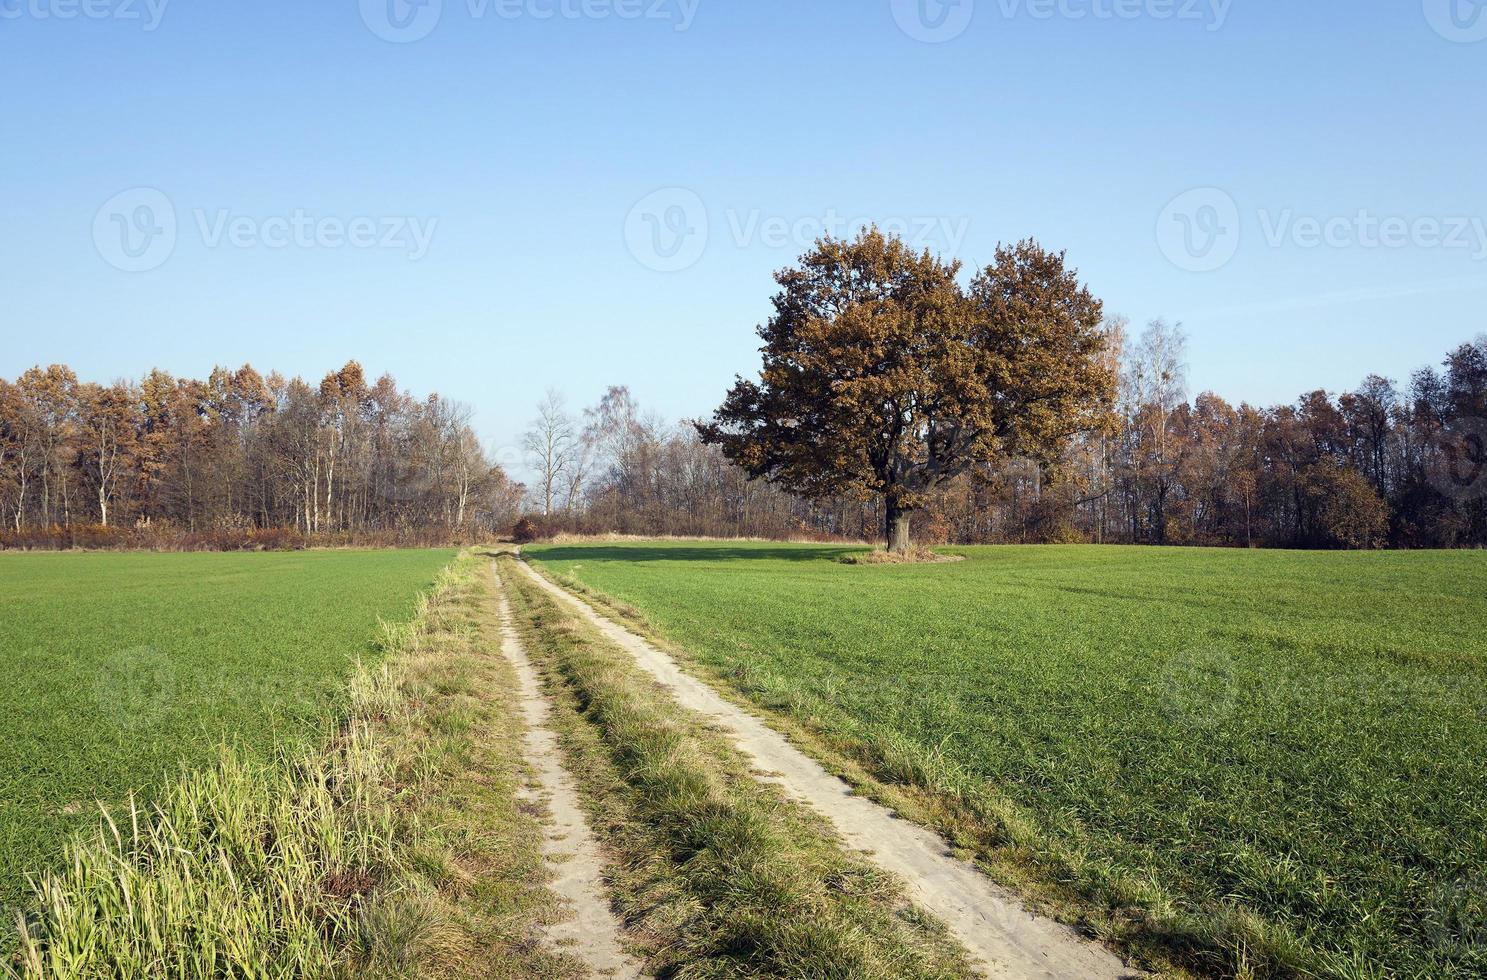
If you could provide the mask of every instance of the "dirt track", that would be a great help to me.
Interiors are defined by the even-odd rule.
[[[551,816],[543,852],[555,876],[551,887],[574,913],[574,917],[547,930],[556,947],[583,960],[593,975],[628,980],[642,976],[637,966],[621,947],[620,926],[606,901],[600,851],[579,805],[576,784],[561,762],[563,756],[554,733],[547,727],[549,708],[535,671],[514,628],[510,608],[503,590],[499,592],[502,647],[518,678],[520,705],[526,725],[525,756],[537,775],[542,801]]]
[[[670,690],[682,705],[701,714],[731,734],[739,748],[753,759],[759,769],[779,775],[770,778],[790,795],[826,816],[849,846],[868,852],[875,863],[906,881],[915,902],[941,919],[991,977],[1073,980],[1077,978],[1108,980],[1135,975],[1108,950],[1083,938],[1065,926],[1027,911],[1013,894],[990,881],[972,865],[953,856],[942,839],[926,829],[894,817],[887,809],[862,797],[759,720],[728,701],[704,683],[682,672],[670,657],[650,643],[603,616],[519,561],[522,572],[548,592],[578,611],[612,641],[633,655],[640,666]]]

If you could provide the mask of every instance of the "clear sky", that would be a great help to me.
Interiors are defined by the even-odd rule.
[[[60,360],[93,381],[138,376],[153,365],[190,376],[245,362],[314,379],[348,359],[475,406],[479,429],[495,450],[512,444],[547,386],[584,405],[611,383],[629,384],[645,406],[672,417],[702,415],[717,403],[735,373],[752,373],[772,279],[829,222],[873,218],[975,266],[1001,241],[1030,236],[1066,251],[1110,312],[1183,321],[1190,335],[1191,387],[1254,402],[1290,401],[1309,388],[1348,389],[1373,370],[1402,379],[1487,327],[1487,126],[1487,11],[1474,0],[959,0],[493,0],[217,0],[0,0],[0,374]]]

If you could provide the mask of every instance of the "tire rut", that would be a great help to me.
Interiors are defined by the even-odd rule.
[[[943,839],[932,831],[894,816],[890,810],[861,796],[758,719],[722,697],[707,684],[687,674],[662,650],[599,613],[519,560],[521,571],[546,591],[578,611],[607,638],[631,654],[642,668],[670,691],[682,705],[701,714],[730,734],[740,749],[754,760],[758,768],[777,775],[762,778],[781,787],[789,796],[814,808],[829,820],[848,846],[868,853],[870,860],[906,881],[911,897],[923,908],[937,916],[974,957],[987,977],[1047,980],[1113,980],[1140,975],[1103,946],[1082,937],[1067,926],[1029,912],[1012,892],[994,883],[971,864],[954,856]]]
[[[623,950],[620,925],[606,898],[601,852],[581,808],[576,783],[563,764],[557,736],[548,725],[550,709],[536,672],[516,631],[508,599],[493,563],[491,571],[496,580],[502,651],[518,678],[519,705],[525,725],[524,756],[536,775],[540,793],[531,800],[543,804],[551,817],[545,833],[544,856],[554,876],[550,887],[573,912],[575,917],[547,928],[546,934],[559,950],[581,959],[593,976],[630,980],[643,976],[636,962]]]

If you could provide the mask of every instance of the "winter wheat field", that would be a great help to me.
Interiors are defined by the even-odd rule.
[[[438,551],[322,552],[284,554],[0,554],[0,860],[0,903],[8,926],[27,896],[27,877],[58,865],[68,833],[97,826],[101,807],[127,814],[131,794],[144,809],[183,770],[204,765],[220,745],[230,744],[261,760],[316,736],[333,713],[356,661],[377,658],[378,620],[399,621],[411,615],[414,597],[454,555]]]
[[[994,876],[1101,933],[1176,952],[1201,972],[1233,975],[1261,961],[1282,975],[1476,977],[1487,971],[1487,608],[1487,557],[1479,553],[1303,553],[1065,547],[950,549],[968,560],[931,566],[854,566],[833,547],[665,542],[529,548],[539,565],[605,601],[610,611],[662,639],[695,670],[767,716],[865,788],[946,832]]]
[[[1011,917],[1014,936],[1038,914],[1060,955],[1091,968],[1032,976],[1463,978],[1487,976],[1487,630],[1487,562],[1479,552],[1306,553],[1065,546],[942,548],[963,561],[912,565],[846,564],[860,549],[814,545],[666,541],[534,545],[522,552],[348,551],[242,555],[0,554],[0,904],[31,938],[0,969],[28,976],[219,975],[250,967],[300,976],[615,976],[945,978],[999,973],[970,936],[934,915],[934,870],[917,884],[885,870],[876,849],[846,844],[831,814],[788,792],[688,694],[640,669],[669,658],[889,812],[905,838],[926,828],[949,845],[942,861],[975,869],[1027,910]],[[72,843],[97,833],[103,812],[156,829],[104,838],[42,904],[28,882],[66,869]],[[132,905],[141,893],[172,904],[157,915]],[[239,761],[206,779],[226,745]]]

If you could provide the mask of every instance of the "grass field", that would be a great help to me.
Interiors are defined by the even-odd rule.
[[[819,738],[818,750],[855,760],[884,782],[925,789],[927,819],[943,821],[999,875],[1046,899],[1065,893],[1091,924],[1128,945],[1158,948],[1206,974],[1479,977],[1487,973],[1487,556],[1478,553],[1294,553],[1068,547],[960,549],[965,562],[930,566],[847,566],[842,548],[673,542],[648,545],[547,546],[528,549],[541,564],[631,606],[698,665]]]
[[[356,660],[375,658],[379,618],[401,622],[412,613],[415,596],[454,555],[443,551],[347,552],[282,554],[0,554],[0,829],[0,906],[13,907],[26,897],[25,875],[56,865],[67,833],[98,823],[98,802],[120,811],[133,790],[146,802],[182,770],[209,764],[222,741],[241,746],[248,759],[270,759],[278,748],[321,736]]]

